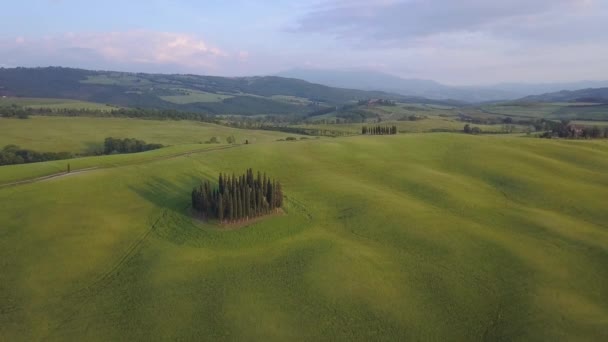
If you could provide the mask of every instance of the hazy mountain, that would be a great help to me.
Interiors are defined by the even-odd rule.
[[[529,96],[521,99],[518,101],[525,102],[576,102],[599,103],[608,103],[608,87],[606,88],[596,88],[584,89],[573,91],[565,91],[567,90],[552,93],[548,93],[540,95]]]
[[[518,99],[530,95],[535,95],[564,90],[573,90],[587,88],[608,87],[608,81],[584,81],[568,83],[548,83],[544,84],[522,83],[507,83],[485,86],[449,86],[431,80],[415,79],[406,79],[384,73],[364,70],[336,70],[314,69],[292,69],[278,74],[278,76],[295,78],[336,87],[341,87],[366,90],[377,90],[397,93],[412,96],[418,96],[433,99],[451,99],[469,102],[482,102]]]
[[[214,114],[238,114],[243,115],[308,113],[324,106],[329,107],[363,99],[380,98],[403,102],[409,102],[452,105],[456,103],[375,91],[339,88],[316,84],[297,79],[271,76],[261,77],[225,77],[190,75],[179,75],[132,73],[105,71],[94,71],[78,69],[52,67],[48,68],[28,68],[0,69],[0,95],[8,96],[59,98],[83,100],[129,107],[167,109]]]

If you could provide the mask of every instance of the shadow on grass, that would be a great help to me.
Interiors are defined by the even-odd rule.
[[[160,209],[166,209],[179,214],[188,214],[191,203],[191,191],[196,185],[200,184],[203,178],[189,174],[185,174],[179,178],[179,181],[174,181],[155,176],[138,185],[131,185],[129,188],[143,198],[155,205]]]
[[[85,147],[82,153],[86,155],[102,155],[104,151],[103,143],[98,141],[89,141],[84,143]]]

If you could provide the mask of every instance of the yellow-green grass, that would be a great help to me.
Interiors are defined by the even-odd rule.
[[[57,340],[367,340],[608,340],[608,172],[608,144],[603,141],[566,141],[497,136],[474,136],[455,134],[410,134],[406,135],[312,140],[293,143],[268,142],[113,168],[107,168],[36,183],[0,189],[0,337],[6,341]],[[218,172],[239,172],[251,166],[281,179],[287,199],[286,215],[269,218],[241,230],[224,231],[192,219],[189,210],[189,193],[202,177],[215,178]]]
[[[434,118],[441,117],[457,117],[458,112],[452,108],[422,104],[417,104],[398,104],[394,106],[362,106],[358,109],[370,112],[380,117],[385,121],[406,119],[411,116],[430,117]],[[312,121],[321,121],[331,119],[336,117],[338,113],[334,112],[309,118]]]
[[[575,120],[571,122],[574,124],[579,125],[592,127],[593,126],[597,126],[601,127],[608,126],[608,121],[591,121],[579,120]]]
[[[597,119],[599,120],[608,118],[608,107],[592,103],[515,103],[513,104],[499,104],[483,106],[480,109],[484,112],[490,114],[506,115],[515,117],[538,118],[567,119]]]
[[[186,95],[181,95],[161,96],[162,99],[166,101],[178,104],[183,104],[211,102],[220,102],[234,96],[212,93],[204,92],[200,91],[186,90],[182,89],[181,91],[188,94]]]
[[[334,131],[352,134],[360,134],[362,125],[370,126],[377,125],[396,125],[400,133],[417,133],[439,131],[462,131],[466,122],[458,121],[452,118],[434,116],[430,116],[422,120],[410,121],[383,121],[379,123],[374,123],[332,124],[316,124],[318,123],[298,125],[296,127]],[[502,132],[504,126],[500,125],[486,125],[470,124],[471,127],[479,127],[484,132]],[[520,126],[516,126],[516,131],[522,131]]]
[[[108,111],[118,108],[114,106],[98,103],[66,99],[44,98],[26,98],[8,97],[6,98],[0,98],[0,107],[15,105],[22,107],[37,109],[42,108],[46,108],[56,110],[63,109],[82,110],[80,109]]]
[[[565,104],[559,103],[528,103],[526,104],[500,104],[484,106],[480,108],[490,114],[496,114],[514,116],[518,116],[530,118],[544,118],[549,117],[556,111],[565,106]]]
[[[285,133],[265,131],[256,131],[236,129],[212,124],[189,121],[169,121],[116,118],[65,117],[34,116],[27,120],[7,119],[0,118],[0,148],[9,144],[14,144],[21,147],[38,151],[53,152],[63,151],[74,152],[85,152],[101,148],[106,137],[141,139],[149,143],[158,143],[166,145],[193,144],[204,143],[214,136],[219,138],[221,142],[226,143],[227,136],[234,136],[237,143],[244,143],[246,139],[251,143],[266,141],[272,141],[292,135]]]

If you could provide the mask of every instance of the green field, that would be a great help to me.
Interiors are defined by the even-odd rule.
[[[24,98],[8,97],[6,98],[0,98],[0,107],[3,107],[15,105],[20,107],[33,108],[35,109],[44,108],[56,110],[61,109],[66,109],[79,110],[83,109],[90,110],[110,111],[119,107],[104,104],[74,100],[64,99],[42,98]]]
[[[196,103],[203,102],[201,103],[210,102],[220,102],[233,96],[199,91],[187,90],[180,90],[186,94],[182,95],[161,96],[162,100],[178,104],[185,104]]]
[[[158,143],[166,145],[191,144],[204,143],[214,136],[225,144],[227,136],[234,136],[238,143],[244,143],[248,139],[251,143],[269,141],[273,141],[293,135],[285,133],[265,131],[252,131],[230,128],[222,126],[190,121],[173,121],[145,120],[118,118],[60,117],[33,116],[28,120],[6,119],[0,118],[0,147],[10,144],[15,144],[21,147],[38,151],[57,152],[63,151],[79,153],[100,149],[106,137],[125,138],[135,138],[143,140],[149,143]]]
[[[224,340],[391,340],[531,340],[608,340],[608,144],[605,140],[589,141],[547,140],[513,136],[475,136],[445,133],[367,136],[287,142],[273,141],[281,133],[238,130],[204,124],[84,118],[78,129],[91,128],[72,139],[68,131],[47,141],[49,149],[81,148],[121,129],[128,136],[176,146],[139,154],[76,159],[71,161],[78,168],[98,166],[102,168],[27,184],[0,188],[0,339],[5,341]],[[286,197],[286,214],[269,218],[237,230],[223,230],[194,219],[189,211],[190,191],[202,178],[214,179],[219,172],[241,172],[249,166],[281,179]],[[61,171],[66,161],[0,167],[0,184]],[[27,145],[23,134],[4,138],[19,125],[32,125],[30,136],[38,135],[57,117],[15,121],[9,130],[1,120],[2,141]],[[259,139],[255,144],[234,146],[187,144],[237,131]],[[30,146],[45,146],[33,139]]]
[[[498,104],[482,106],[479,108],[484,114],[495,115],[502,115],[515,117],[539,119],[543,118],[547,119],[588,120],[604,120],[608,121],[608,105],[604,105],[588,103],[512,103],[510,104]]]
[[[466,122],[458,121],[453,118],[445,117],[430,116],[422,120],[412,121],[383,121],[379,123],[370,122],[365,124],[361,123],[345,124],[321,124],[315,123],[295,125],[295,127],[310,129],[315,129],[342,132],[350,134],[360,134],[362,125],[372,126],[375,125],[396,125],[400,133],[417,133],[439,131],[462,131]],[[502,132],[503,125],[486,125],[470,124],[471,127],[479,127],[482,131],[491,133]],[[523,132],[523,127],[516,126],[515,132]]]

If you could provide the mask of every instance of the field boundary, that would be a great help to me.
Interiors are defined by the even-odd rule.
[[[70,172],[65,171],[44,176],[6,183],[0,184],[0,189],[7,187],[10,187],[35,183],[62,177],[67,176],[80,174],[103,169],[108,169],[136,165],[151,163],[157,161],[170,159],[193,154],[197,154],[235,148],[243,145],[229,145],[215,148],[196,150],[161,156],[145,160],[121,163],[122,164],[112,164],[81,169]]]

